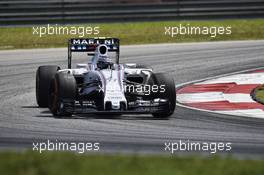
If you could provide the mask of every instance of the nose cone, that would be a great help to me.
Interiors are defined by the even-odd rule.
[[[112,109],[120,109],[120,101],[118,100],[114,100],[110,103],[112,103]]]

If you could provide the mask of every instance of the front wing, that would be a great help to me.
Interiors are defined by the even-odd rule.
[[[128,104],[128,109],[124,109],[114,110],[115,109],[109,110],[98,110],[94,105],[89,102],[88,103],[84,102],[81,103],[77,102],[74,103],[65,101],[62,104],[64,105],[61,105],[64,111],[75,114],[123,114],[147,114],[158,113],[164,111],[164,109],[169,107],[170,103],[168,100],[161,99],[163,100],[154,101],[156,100],[147,101],[140,103],[132,104]]]

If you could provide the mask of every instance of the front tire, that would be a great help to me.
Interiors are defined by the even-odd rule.
[[[55,75],[55,76],[52,82],[51,81],[49,96],[49,108],[53,115],[57,117],[60,117],[65,116],[69,117],[72,115],[72,111],[66,111],[65,108],[65,104],[69,105],[74,108],[74,103],[75,101],[77,88],[76,81],[73,75],[64,72],[60,72]]]
[[[165,90],[164,92],[158,92],[156,95],[157,98],[167,99],[169,101],[168,106],[164,107],[161,111],[151,114],[156,118],[163,118],[165,119],[170,117],[174,112],[176,104],[176,93],[175,84],[173,78],[167,74],[162,73],[158,73],[156,74],[155,75],[155,79],[156,83],[159,87],[162,85],[164,86]]]
[[[39,107],[48,107],[48,97],[50,84],[55,75],[60,68],[60,67],[53,65],[50,65],[46,66],[42,66],[38,67],[36,74],[36,97],[37,103]]]

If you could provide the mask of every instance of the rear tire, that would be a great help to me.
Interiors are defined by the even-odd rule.
[[[50,84],[55,75],[60,68],[60,67],[53,65],[49,65],[51,66],[42,66],[38,67],[36,74],[36,97],[37,103],[39,107],[48,107],[48,96]]]
[[[52,82],[51,81],[49,96],[49,108],[53,115],[59,117],[65,116],[69,117],[73,114],[71,113],[73,112],[65,111],[64,107],[65,101],[73,107],[74,107],[74,104],[76,96],[77,88],[76,81],[73,75],[64,72],[60,72],[55,75],[55,76]]]
[[[176,103],[176,93],[175,84],[173,78],[167,74],[162,73],[158,73],[156,74],[155,75],[155,80],[157,85],[159,86],[164,85],[165,91],[163,92],[158,92],[156,95],[157,98],[161,98],[166,99],[169,101],[169,105],[165,107],[164,108],[163,110],[152,114],[155,118],[169,118],[173,113],[175,109]]]

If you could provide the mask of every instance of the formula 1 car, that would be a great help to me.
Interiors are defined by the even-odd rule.
[[[78,38],[76,39],[70,39],[68,43],[68,69],[62,69],[58,66],[54,65],[47,65],[38,67],[36,74],[36,99],[39,107],[48,107],[53,115],[57,117],[68,116],[75,114],[113,114],[119,115],[128,113],[147,114],[151,114],[155,117],[162,118],[167,118],[173,114],[175,108],[176,98],[175,84],[173,78],[167,74],[161,73],[154,73],[152,68],[139,64],[119,64],[119,58],[120,52],[119,43],[119,39],[115,38]],[[87,52],[88,56],[92,56],[92,63],[81,64],[77,64],[76,68],[72,68],[72,52]],[[110,53],[114,54],[115,61],[109,57]]]

